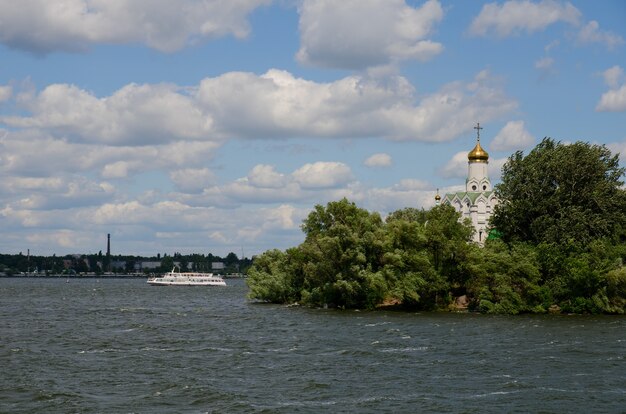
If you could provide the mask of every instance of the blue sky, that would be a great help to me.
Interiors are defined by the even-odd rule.
[[[313,206],[344,197],[382,215],[404,207],[431,208],[437,187],[442,193],[462,188],[467,171],[467,153],[475,144],[475,123],[482,124],[481,142],[490,154],[491,180],[497,183],[503,162],[516,150],[530,151],[545,135],[564,142],[582,140],[609,146],[626,163],[626,3],[622,1],[522,1],[286,0],[142,0],[0,1],[0,252],[42,254],[95,253],[106,248],[106,233],[112,233],[112,254],[202,253],[255,255],[271,248],[288,249],[304,240],[299,226]]]

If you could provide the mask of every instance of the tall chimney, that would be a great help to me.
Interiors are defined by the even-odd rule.
[[[107,234],[107,257],[111,256],[110,255],[110,234]]]

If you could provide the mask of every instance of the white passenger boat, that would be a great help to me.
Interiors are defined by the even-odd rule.
[[[211,273],[189,272],[175,272],[176,268],[175,266],[171,271],[159,277],[149,278],[146,282],[151,285],[162,286],[226,286],[225,281],[219,276]]]

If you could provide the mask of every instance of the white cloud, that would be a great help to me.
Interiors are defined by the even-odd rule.
[[[626,84],[619,85],[623,82],[624,76],[624,71],[620,66],[616,65],[601,73],[605,82],[611,89],[603,94],[596,107],[596,111],[601,112],[617,112],[626,111]]]
[[[468,151],[463,151],[461,152],[457,152],[439,172],[443,178],[455,178],[461,180],[467,179],[468,167]],[[499,180],[501,175],[501,169],[508,158],[496,158],[490,157],[488,167],[488,172],[491,182],[493,183]],[[459,189],[454,191],[464,191],[464,183]]]
[[[448,161],[444,167],[440,169],[440,174],[445,178],[467,178],[468,162],[468,155],[469,151],[460,151],[453,155],[453,157]]]
[[[558,72],[554,68],[554,64],[555,62],[553,58],[546,56],[536,61],[534,67],[539,71],[542,78],[545,78]]]
[[[59,135],[64,135],[71,139],[87,142],[99,142],[113,145],[128,144],[142,145],[169,142],[177,138],[190,139],[206,139],[210,134],[212,121],[195,106],[193,101],[175,86],[162,84],[152,85],[141,85],[129,84],[108,97],[98,98],[91,93],[72,85],[62,84],[52,84],[30,99],[23,98],[21,104],[31,111],[32,116],[2,116],[0,120],[13,127],[48,129]]]
[[[511,0],[499,5],[495,3],[485,4],[480,13],[472,22],[469,30],[470,34],[478,36],[485,36],[494,31],[500,38],[523,32],[531,33],[542,30],[552,24],[559,22],[564,22],[575,25],[580,21],[581,12],[568,2],[559,2],[552,0],[543,0],[537,3],[526,0]]]
[[[300,210],[290,205],[282,204],[274,208],[263,210],[266,219],[263,223],[263,229],[277,228],[283,230],[294,230],[299,229],[302,216]]]
[[[599,28],[599,23],[592,20],[582,27],[577,36],[578,42],[582,44],[599,43],[603,44],[610,50],[614,49],[614,48],[623,44],[624,40],[621,36],[608,32],[601,31]]]
[[[383,153],[377,153],[369,157],[364,161],[364,165],[368,167],[387,167],[391,166],[393,162],[392,158],[389,154]]]
[[[12,94],[12,87],[10,86],[4,86],[0,85],[0,103],[7,101],[11,98]]]
[[[548,56],[547,56],[543,58],[542,58],[535,62],[535,67],[536,69],[545,70],[552,69],[552,66],[554,66],[554,59]]]
[[[397,184],[395,184],[392,188],[398,191],[410,191],[425,190],[430,188],[430,185],[426,182],[422,180],[414,179],[403,179]]]
[[[302,201],[307,198],[307,195],[302,189],[300,185],[292,180],[287,180],[284,186],[280,187],[258,187],[251,184],[246,176],[221,186],[216,186],[205,189],[202,194],[202,203],[208,205],[215,205],[223,208],[234,207],[239,207],[241,203],[265,204],[269,203]]]
[[[83,177],[68,176],[46,177],[34,177],[4,176],[0,185],[1,192],[0,203],[18,210],[37,210],[50,209],[63,210],[94,205],[97,205],[116,195],[116,189],[110,183],[91,181]]]
[[[506,96],[497,80],[487,72],[480,72],[472,83],[452,82],[431,95],[425,95],[419,103],[415,105],[414,89],[404,77],[396,76],[381,81],[361,76],[349,76],[330,83],[318,83],[298,78],[285,71],[271,70],[262,76],[246,73],[232,72],[216,78],[207,78],[201,82],[197,95],[199,103],[214,121],[215,132],[220,136],[263,137],[304,136],[349,137],[383,136],[391,139],[425,141],[442,141],[452,139],[469,128],[476,119],[494,119],[514,109],[517,103]]]
[[[560,40],[557,39],[552,41],[544,47],[544,51],[547,53],[548,53],[553,49],[559,46],[560,44]]]
[[[214,184],[216,180],[215,175],[207,168],[188,168],[170,172],[170,178],[180,191],[191,193],[200,193],[204,189]]]
[[[122,178],[126,178],[129,174],[129,170],[131,167],[131,163],[124,161],[118,161],[111,163],[104,166],[101,173],[102,177],[110,179]]]
[[[337,187],[353,180],[353,176],[349,167],[345,164],[338,162],[316,162],[306,164],[292,173],[294,180],[303,188],[330,188]]]
[[[554,59],[550,57],[544,57],[535,62],[535,68],[542,70],[544,70],[551,69],[554,64]]]
[[[517,103],[505,95],[498,79],[486,71],[479,72],[471,83],[453,82],[429,95],[423,95],[417,105],[414,89],[405,77],[394,76],[384,79],[375,79],[363,76],[349,76],[330,83],[319,83],[295,77],[287,72],[273,69],[260,76],[250,73],[234,72],[202,80],[198,87],[189,88],[163,84],[151,85],[128,85],[108,96],[100,98],[73,85],[61,84],[50,85],[39,93],[19,94],[19,104],[27,110],[16,115],[1,115],[0,121],[13,128],[36,129],[68,141],[116,146],[141,146],[167,144],[184,141],[193,145],[211,141],[217,144],[229,138],[274,138],[300,136],[307,137],[365,137],[376,136],[399,140],[411,140],[435,142],[449,140],[466,131],[478,118],[487,123],[516,109]]]
[[[501,171],[502,167],[508,159],[508,157],[504,158],[492,158],[489,160],[488,171],[489,177],[492,183],[501,180]]]
[[[398,183],[388,187],[363,189],[361,190],[360,203],[364,208],[379,212],[384,216],[392,212],[406,207],[427,208],[434,206],[436,190],[429,184],[423,181],[414,179],[403,179]]]
[[[596,111],[602,112],[606,111],[611,112],[617,112],[626,111],[626,83],[617,89],[610,90],[603,94],[599,102],[596,107]]]
[[[213,142],[179,141],[168,144],[138,147],[75,143],[64,139],[47,136],[36,130],[26,130],[7,133],[0,137],[0,173],[30,176],[50,176],[60,174],[91,173],[95,172],[108,179],[126,178],[135,174],[158,169],[167,171],[185,168],[201,166],[212,158],[219,144]]]
[[[258,164],[252,169],[248,175],[248,182],[253,186],[261,188],[278,188],[283,187],[286,183],[286,178],[284,174],[276,172],[274,166]]]
[[[614,155],[618,153],[622,162],[622,163],[626,163],[626,139],[622,140],[624,141],[608,144],[607,146],[611,151]]]
[[[112,1],[90,0],[66,0],[61,2],[44,0],[22,0],[18,2],[0,1],[0,42],[14,48],[23,49],[38,53],[46,53],[59,50],[68,51],[82,51],[96,44],[142,43],[159,51],[172,52],[192,43],[227,35],[232,35],[238,38],[246,37],[250,29],[246,19],[248,14],[261,5],[269,4],[271,0],[217,0],[209,1],[181,0],[173,2],[168,0],[118,0]]]
[[[433,27],[443,18],[443,9],[437,0],[429,0],[419,8],[414,8],[407,5],[404,0],[343,0],[339,2],[332,0],[304,0],[300,7],[300,22],[301,46],[296,58],[302,63],[326,67],[360,69],[405,60],[428,60],[442,52],[444,46],[426,38],[433,33]]]
[[[624,71],[620,66],[616,65],[601,73],[605,82],[609,87],[613,88],[617,88],[621,82],[624,76]]]
[[[509,121],[499,132],[490,144],[490,148],[496,151],[505,151],[525,149],[531,146],[535,140],[533,137],[525,128],[524,122],[520,120],[521,121]]]

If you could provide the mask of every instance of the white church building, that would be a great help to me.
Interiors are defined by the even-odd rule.
[[[468,172],[465,191],[445,194],[442,200],[438,193],[436,198],[436,203],[449,204],[462,214],[461,219],[470,218],[475,231],[473,240],[482,245],[488,236],[488,230],[489,220],[498,201],[493,191],[492,185],[488,176],[488,166],[489,154],[480,146],[480,124],[473,128],[477,130],[477,141],[475,146],[468,154]]]

